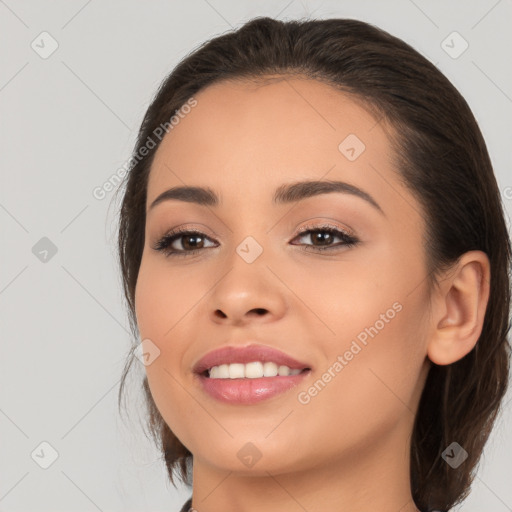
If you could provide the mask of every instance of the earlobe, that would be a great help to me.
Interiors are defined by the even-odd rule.
[[[462,256],[440,285],[439,290],[432,299],[435,303],[433,307],[432,326],[432,331],[427,349],[427,355],[432,362],[439,365],[448,365],[462,358],[472,350],[477,342],[481,333],[490,291],[490,264],[487,255],[481,251],[469,251]]]

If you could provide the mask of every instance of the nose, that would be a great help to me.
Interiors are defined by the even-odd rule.
[[[227,324],[239,326],[252,322],[265,323],[278,320],[284,315],[287,308],[287,303],[285,294],[286,290],[274,274],[263,261],[256,261],[249,264],[241,259],[236,261],[230,271],[219,280],[209,297],[209,309],[212,322],[219,324]]]
[[[253,308],[242,316],[249,317],[261,317],[265,315],[269,315],[270,311],[264,308]],[[229,317],[222,309],[218,309],[214,311],[214,315],[221,319],[226,319],[233,318],[236,316],[230,311]]]

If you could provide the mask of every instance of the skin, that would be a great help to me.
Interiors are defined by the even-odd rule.
[[[222,204],[215,208],[174,200],[163,202],[147,212],[145,245],[136,290],[136,314],[142,339],[150,338],[161,353],[146,369],[151,392],[163,418],[182,443],[193,453],[193,507],[200,512],[317,511],[323,510],[416,512],[411,495],[409,472],[410,437],[419,400],[431,362],[448,365],[469,353],[479,338],[488,297],[489,265],[486,255],[476,250],[465,254],[437,286],[429,290],[422,239],[425,229],[424,213],[412,193],[400,183],[385,127],[350,97],[319,81],[288,77],[265,85],[223,81],[197,93],[197,104],[164,139],[155,156],[148,181],[147,208],[161,192],[176,185],[209,186],[221,196]],[[255,405],[235,405],[218,402],[202,391],[192,367],[205,353],[225,345],[247,345],[252,341],[275,347],[308,364],[313,370],[299,387]],[[277,186],[303,179],[342,180],[365,190],[381,207],[383,214],[359,197],[344,193],[323,194],[292,204],[274,206],[270,201]],[[311,387],[348,349],[361,332],[373,325],[397,302],[403,307],[307,404],[299,403],[298,393]],[[198,229],[207,237],[199,253],[172,258],[152,248],[168,230],[181,226]],[[350,230],[360,240],[354,247],[340,246],[330,252],[315,252],[315,237],[297,234],[303,226],[327,222],[342,230]],[[356,134],[367,148],[355,161],[349,161],[337,147],[350,134]],[[248,235],[263,248],[263,253],[249,265],[235,250]],[[236,454],[250,441],[262,457],[250,468]],[[174,242],[173,247],[187,251],[185,236]]]

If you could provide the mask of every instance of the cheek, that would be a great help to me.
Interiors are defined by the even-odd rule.
[[[317,321],[317,332],[328,333],[317,339],[323,357],[314,379],[298,391],[299,410],[303,409],[306,430],[318,428],[316,417],[323,417],[327,421],[321,427],[330,430],[333,438],[345,437],[339,442],[357,445],[365,438],[382,435],[402,418],[413,420],[416,401],[423,385],[422,377],[426,356],[426,341],[428,333],[428,294],[424,283],[417,287],[423,276],[420,258],[412,265],[397,258],[388,260],[382,259],[379,266],[352,262],[350,271],[315,280],[308,279],[309,286],[315,288],[315,294],[310,294],[308,303],[313,311],[318,311],[322,321],[331,331],[330,335]],[[302,294],[306,291],[308,284],[302,284]]]
[[[423,298],[413,295],[392,304],[388,303],[387,295],[374,296],[363,304],[353,302],[344,306],[344,317],[339,318],[335,328],[340,334],[337,339],[324,347],[327,357],[325,367],[319,369],[316,379],[300,390],[303,410],[301,417],[305,423],[305,429],[318,429],[317,418],[322,416],[326,420],[321,427],[327,437],[338,440],[341,445],[361,449],[371,440],[377,440],[394,428],[401,421],[413,421],[416,402],[423,384],[421,377],[425,361],[425,319]]]
[[[161,262],[155,258],[143,256],[135,292],[135,307],[139,332],[142,340],[149,339],[158,347],[160,354],[145,369],[151,394],[156,405],[165,422],[187,447],[190,426],[194,424],[194,415],[198,413],[190,406],[190,396],[181,382],[180,363],[193,333],[189,330],[190,324],[187,320],[186,314],[198,300],[196,284],[185,286],[182,279],[172,270],[165,260]]]
[[[135,308],[139,330],[142,338],[146,338],[163,340],[172,337],[176,326],[198,300],[198,283],[192,279],[184,282],[183,277],[162,257],[155,257],[143,255],[135,292]]]

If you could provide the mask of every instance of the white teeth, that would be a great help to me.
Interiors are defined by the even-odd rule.
[[[296,375],[301,373],[302,369],[291,369],[284,365],[279,366],[273,362],[266,362],[264,363],[257,361],[244,364],[240,363],[224,364],[212,367],[209,371],[209,378],[216,378],[230,379],[241,378],[256,378],[267,377]]]
[[[243,377],[252,378],[259,378],[265,376],[264,365],[260,362],[252,362],[241,366],[245,367],[244,369],[244,373]]]
[[[233,379],[236,378],[242,378],[245,376],[244,373],[244,365],[242,364],[231,364],[228,366],[229,378]]]
[[[277,376],[278,374],[278,365],[272,362],[267,362],[263,364],[263,375],[266,377],[270,377]]]

